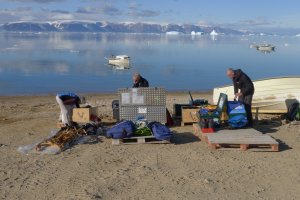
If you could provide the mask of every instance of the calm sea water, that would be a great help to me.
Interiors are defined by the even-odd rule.
[[[151,86],[163,86],[170,91],[197,90],[210,90],[217,86],[231,83],[225,75],[226,68],[230,67],[243,69],[252,79],[258,79],[279,76],[300,75],[300,37],[268,36],[220,36],[213,38],[209,36],[197,36],[193,37],[189,35],[174,36],[141,34],[85,33],[0,33],[0,95],[16,95],[53,94],[63,91],[71,91],[83,93],[100,92],[113,92],[120,88],[132,86],[131,74],[138,71],[149,81]],[[105,58],[112,54],[126,54],[132,57],[131,68],[128,70],[116,69],[108,65]],[[270,43],[276,46],[276,51],[269,53],[263,53],[248,47],[254,43]]]

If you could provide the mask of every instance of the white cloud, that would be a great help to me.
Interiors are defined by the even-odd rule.
[[[300,14],[296,14],[292,15],[288,15],[280,17],[278,21],[278,25],[282,27],[296,28],[294,27],[299,28],[300,26]]]
[[[65,14],[61,13],[63,14],[55,14],[49,18],[52,20],[74,20],[75,18],[73,14]]]
[[[115,7],[110,4],[105,4],[105,5],[100,7],[96,7],[86,6],[78,8],[77,13],[86,14],[102,14],[110,16],[121,15],[122,13],[123,12],[116,7]]]
[[[21,16],[20,19],[22,21],[31,21],[35,20],[35,17],[31,16],[28,16],[24,15],[26,16]]]
[[[7,3],[7,1],[10,2],[14,2],[27,3],[31,2],[38,3],[46,3],[59,2],[63,2],[66,0],[6,0]],[[3,1],[5,0],[1,0]]]

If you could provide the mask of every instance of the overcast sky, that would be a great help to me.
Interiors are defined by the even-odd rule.
[[[44,21],[67,20],[90,20],[95,21],[128,22],[169,23],[181,24],[185,23],[201,25],[219,25],[238,29],[261,28],[300,28],[300,0],[0,0],[0,23],[16,21]]]

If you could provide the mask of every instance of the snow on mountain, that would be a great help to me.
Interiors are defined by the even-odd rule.
[[[230,34],[242,34],[242,32],[235,30],[218,27],[201,26],[186,24],[182,25],[174,24],[167,24],[163,25],[157,24],[125,22],[123,23],[99,22],[91,21],[74,21],[66,20],[64,21],[42,22],[27,22],[23,21],[6,23],[7,24],[0,25],[0,30],[8,31],[23,32],[111,32],[134,33],[164,33],[173,31],[182,33],[187,34],[191,34],[191,32],[207,34],[211,33],[214,30],[219,33]]]

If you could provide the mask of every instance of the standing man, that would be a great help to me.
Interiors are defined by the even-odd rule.
[[[68,92],[70,93],[60,93],[56,95],[56,100],[59,105],[60,109],[60,115],[59,120],[61,120],[63,125],[67,125],[71,126],[72,124],[72,120],[73,108],[79,108],[79,104],[84,104],[85,102],[85,97],[82,96],[80,97],[74,93]]]
[[[133,88],[145,87],[149,87],[149,85],[148,81],[144,78],[138,73],[135,73],[133,76]]]
[[[247,113],[248,126],[252,127],[253,125],[253,121],[252,112],[251,108],[253,95],[255,90],[254,87],[253,83],[249,77],[240,69],[234,70],[230,67],[227,71],[227,76],[233,81],[234,89],[235,99],[237,98],[240,103],[241,101],[244,105]]]

